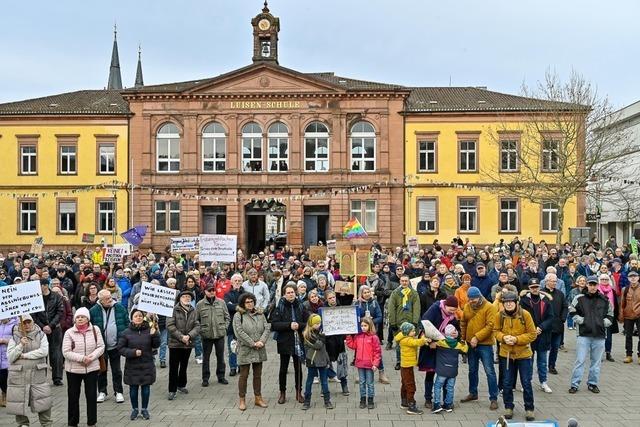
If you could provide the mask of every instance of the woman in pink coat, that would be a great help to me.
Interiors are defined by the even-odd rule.
[[[366,408],[371,409],[375,408],[374,401],[374,374],[380,365],[382,355],[380,342],[376,332],[372,317],[362,317],[360,324],[362,332],[356,335],[347,336],[346,343],[349,348],[355,350],[355,365],[358,370],[359,377],[360,397],[360,409]]]

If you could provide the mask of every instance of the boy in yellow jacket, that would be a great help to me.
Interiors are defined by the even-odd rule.
[[[414,415],[420,415],[424,411],[417,409],[415,398],[416,387],[414,373],[414,368],[418,362],[418,351],[421,346],[427,344],[428,340],[424,337],[416,338],[416,328],[412,323],[404,322],[400,327],[400,331],[393,339],[398,343],[400,351],[401,397],[401,407],[406,410],[407,414]]]

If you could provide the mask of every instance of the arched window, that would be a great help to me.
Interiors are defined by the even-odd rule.
[[[179,172],[180,168],[180,137],[178,127],[172,123],[166,123],[157,131],[157,172]]]
[[[306,127],[304,135],[305,147],[305,163],[304,170],[314,172],[327,172],[329,169],[329,133],[327,128],[323,123],[317,122],[312,122]]]
[[[258,124],[251,121],[242,128],[242,166],[244,172],[258,172],[262,171],[262,130]]]
[[[202,168],[203,172],[219,172],[225,170],[226,162],[226,137],[224,128],[218,122],[213,122],[208,124],[203,130],[202,137]]]
[[[283,122],[276,122],[271,125],[268,130],[268,171],[273,172],[283,172],[288,171],[288,151],[289,145],[288,128]]]
[[[376,139],[375,130],[371,124],[367,122],[361,121],[356,123],[352,126],[350,135],[351,145],[351,159],[352,171],[375,171],[375,155]]]

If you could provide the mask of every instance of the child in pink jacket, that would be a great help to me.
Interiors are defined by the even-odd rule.
[[[360,409],[374,409],[374,374],[380,364],[382,355],[380,341],[376,334],[376,330],[373,321],[371,317],[363,317],[360,324],[362,332],[357,335],[353,335],[347,336],[346,341],[347,346],[355,351],[355,365],[358,370],[359,377],[360,397]]]

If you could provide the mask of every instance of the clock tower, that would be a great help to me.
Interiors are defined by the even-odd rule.
[[[279,18],[273,16],[269,10],[267,1],[265,1],[262,12],[252,19],[251,22],[253,29],[253,63],[267,61],[278,63],[278,47],[277,49],[279,26]]]

